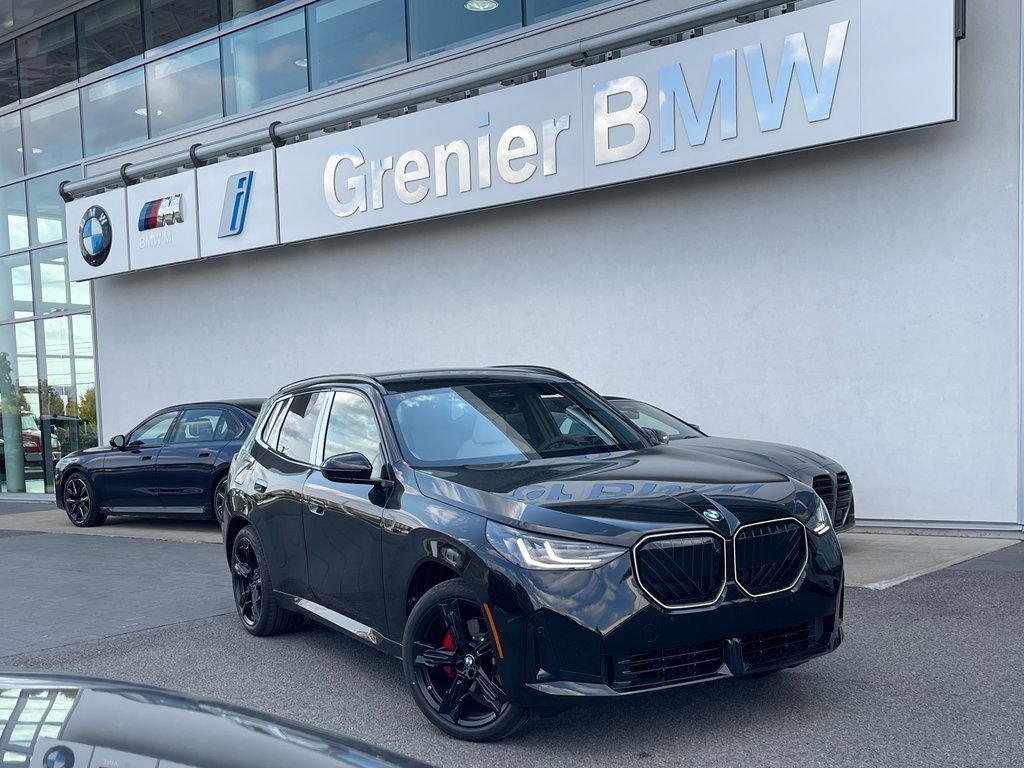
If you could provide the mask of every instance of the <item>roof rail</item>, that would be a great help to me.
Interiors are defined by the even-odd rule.
[[[286,385],[279,390],[278,394],[290,392],[307,387],[322,384],[345,383],[360,383],[372,386],[382,393],[386,391],[383,385],[376,378],[360,374],[334,374],[332,375],[324,375],[306,378]]]
[[[573,377],[557,369],[551,367],[531,365],[499,365],[490,367],[494,369],[517,370],[550,374],[575,381]]]

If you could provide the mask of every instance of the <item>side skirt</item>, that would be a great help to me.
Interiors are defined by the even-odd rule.
[[[401,644],[384,637],[381,633],[369,626],[308,599],[275,590],[275,595],[279,597],[287,608],[301,613],[333,629],[340,631],[365,643],[390,656],[401,658]]]

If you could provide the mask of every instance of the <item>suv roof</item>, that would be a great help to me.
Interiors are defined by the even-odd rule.
[[[519,380],[523,381],[540,380],[573,380],[571,377],[555,369],[536,366],[498,366],[487,368],[464,368],[424,369],[386,372],[367,375],[361,374],[337,374],[312,377],[289,384],[280,389],[279,393],[293,392],[310,387],[325,385],[358,383],[373,386],[383,393],[393,392],[393,386],[418,382],[458,380],[471,380],[475,382]]]

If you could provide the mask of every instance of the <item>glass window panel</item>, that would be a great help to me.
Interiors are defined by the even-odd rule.
[[[472,4],[474,0],[467,0],[463,3],[450,0],[410,0],[409,5],[409,25],[410,53],[413,58],[429,55],[523,26],[521,3],[502,0],[493,2],[493,6],[483,0],[475,0],[488,10],[471,10],[465,6]]]
[[[314,89],[328,86],[363,73],[407,61],[405,31],[405,3],[401,0],[363,0],[359,3],[348,0],[331,0],[314,4],[308,8],[311,81]]]
[[[153,137],[159,136],[213,120],[223,115],[221,100],[221,78],[218,42],[214,41],[147,65],[146,72],[150,133]]]
[[[0,320],[5,321],[29,317],[33,315],[33,304],[30,261],[27,253],[23,253],[0,258]]]
[[[225,110],[226,114],[233,114],[262,106],[272,101],[304,93],[308,90],[306,61],[307,62],[304,13],[300,10],[251,27],[222,39]]]
[[[89,309],[88,294],[87,290],[84,295],[85,302],[76,304],[74,300],[83,298],[82,291],[72,292],[66,268],[67,252],[66,246],[61,245],[54,247],[33,251],[31,255],[32,270],[34,279],[34,298],[37,314],[42,315],[57,311],[84,311]]]
[[[23,154],[26,173],[33,173],[81,159],[81,135],[78,92],[75,91],[22,110]]]
[[[205,0],[143,0],[147,49],[157,47],[194,35],[217,26],[218,22],[218,4]]]
[[[23,151],[22,146],[20,114],[16,111],[0,117],[0,182],[22,176],[24,172],[22,156]]]
[[[221,0],[220,4],[221,10],[221,19],[223,23],[228,24],[232,21],[242,18],[252,13],[281,4],[288,0]]]
[[[292,399],[284,419],[278,443],[278,450],[286,456],[301,462],[309,463],[314,436],[319,415],[327,398],[325,392],[298,394]]]
[[[526,23],[529,24],[550,19],[565,14],[602,3],[607,0],[526,0],[525,4],[526,10]]]
[[[59,171],[35,178],[27,182],[27,190],[30,234],[32,245],[44,245],[65,240],[64,221],[64,202],[58,192],[60,182],[64,180],[73,180],[81,178],[81,171],[79,167]]]
[[[3,473],[3,490],[14,492],[44,492],[42,465],[42,453],[38,446],[40,435],[37,421],[39,400],[35,348],[35,322],[28,322],[0,325],[0,411],[3,415],[0,425],[0,438],[5,434],[35,436],[35,440],[5,440],[3,446],[4,462],[0,467]],[[30,442],[35,445],[24,446],[23,442]]]
[[[29,98],[76,79],[78,75],[74,17],[70,15],[19,36],[16,42],[20,88],[22,98]]]
[[[106,152],[143,142],[147,139],[147,130],[144,71],[140,68],[100,82],[82,89],[82,113],[85,154],[89,156]]]
[[[74,350],[76,355],[92,357],[93,353],[92,334],[93,336],[91,316],[87,315],[76,315],[72,317],[72,326]]]
[[[18,183],[0,188],[0,253],[13,250],[28,248],[28,222],[24,183]]]
[[[12,103],[19,99],[19,93],[16,62],[15,41],[11,41],[0,45],[0,106]]]
[[[141,10],[138,0],[105,0],[79,11],[76,15],[79,45],[79,63],[81,76],[130,59],[143,53]]]

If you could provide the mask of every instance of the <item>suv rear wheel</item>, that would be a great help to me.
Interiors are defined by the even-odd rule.
[[[233,590],[238,614],[246,630],[253,635],[265,636],[296,630],[303,622],[303,617],[280,606],[273,592],[273,583],[259,537],[250,525],[238,532],[232,546],[231,568]]]

